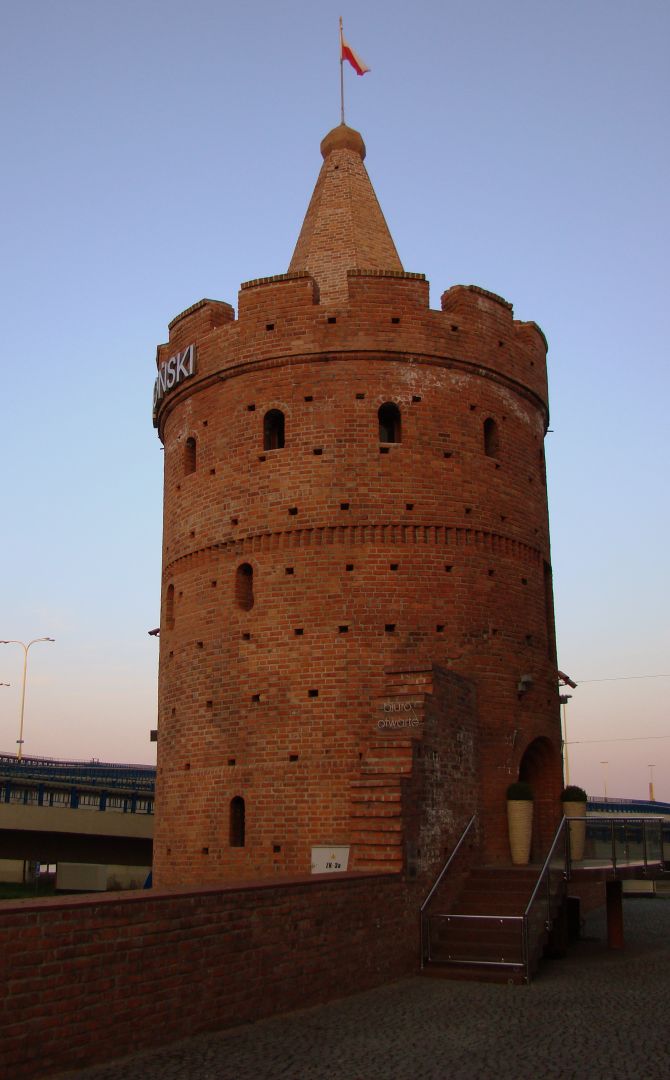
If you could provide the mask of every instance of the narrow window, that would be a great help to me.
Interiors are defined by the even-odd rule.
[[[166,619],[166,625],[168,630],[172,630],[175,624],[174,605],[174,585],[170,584],[167,589],[165,613]]]
[[[383,443],[399,443],[401,440],[401,417],[399,407],[391,402],[386,402],[380,406],[378,411],[379,427],[379,441]]]
[[[245,801],[241,796],[235,796],[230,803],[230,847],[245,847]]]
[[[498,427],[494,419],[489,417],[484,422],[483,428],[484,440],[484,448],[486,456],[497,458],[499,455],[499,442]]]
[[[196,461],[197,451],[196,440],[193,436],[186,438],[184,458],[184,474],[187,475],[196,472]]]
[[[280,410],[272,409],[265,414],[263,427],[264,439],[263,450],[274,450],[283,448],[285,444],[285,420],[284,415]]]
[[[235,586],[235,600],[239,608],[248,611],[254,606],[253,577],[253,569],[251,565],[246,562],[237,567]]]

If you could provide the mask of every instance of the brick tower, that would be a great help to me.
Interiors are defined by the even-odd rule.
[[[543,441],[548,422],[545,337],[535,323],[515,321],[510,303],[476,286],[453,286],[441,296],[441,310],[430,310],[425,276],[404,271],[364,165],[365,147],[360,134],[341,124],[322,140],[323,164],[287,274],[250,280],[240,287],[238,317],[228,303],[204,299],[169,324],[169,343],[158,347],[154,412],[165,460],[155,882],[160,885],[214,882],[274,873],[309,872],[314,847],[348,848],[348,869],[429,870],[476,809],[486,858],[508,858],[504,788],[521,774],[536,786],[537,849],[545,844],[559,815],[560,733]]]

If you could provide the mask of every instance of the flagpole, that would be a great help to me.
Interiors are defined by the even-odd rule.
[[[340,52],[340,80],[341,102],[341,124],[345,125],[344,98],[343,62],[343,21],[340,15],[339,22]]]

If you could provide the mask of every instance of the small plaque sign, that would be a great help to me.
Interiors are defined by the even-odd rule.
[[[311,873],[316,874],[347,871],[350,846],[312,846]]]

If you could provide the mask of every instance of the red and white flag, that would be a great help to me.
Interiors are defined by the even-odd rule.
[[[351,65],[360,77],[371,70],[354,50],[341,35],[341,60],[347,60]]]

